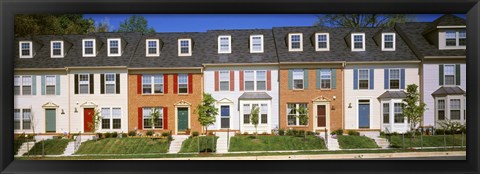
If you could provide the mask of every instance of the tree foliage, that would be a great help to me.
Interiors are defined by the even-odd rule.
[[[405,102],[405,105],[402,105],[403,110],[403,114],[408,120],[410,124],[410,129],[413,130],[417,127],[422,120],[423,114],[424,113],[426,109],[426,105],[425,103],[420,101],[420,95],[418,92],[418,86],[415,84],[411,84],[407,86],[406,98],[402,101]]]
[[[95,32],[108,32],[112,30],[112,26],[111,26],[108,18],[104,18],[104,19],[97,23],[96,22],[95,28]]]
[[[397,23],[402,23],[407,22],[416,21],[413,15],[399,14],[326,14],[324,15],[320,15],[314,25],[318,26],[331,27],[345,27],[349,28],[370,27],[393,27]]]
[[[46,14],[20,14],[15,16],[15,24],[14,28],[16,37],[20,37],[36,35],[52,35],[75,34],[86,34],[95,31],[95,28],[93,19],[84,19],[83,15],[75,14],[56,15]]]
[[[299,114],[299,115],[295,117],[298,117],[300,125],[306,125],[308,127],[309,118],[308,115],[308,108],[301,106],[300,106],[297,111]],[[306,139],[306,131],[304,131],[304,142]]]
[[[101,113],[99,109],[95,108],[94,111],[94,115],[93,113],[92,120],[93,122],[88,123],[88,126],[93,133],[97,133],[96,132],[98,129],[100,125],[101,121],[103,117],[102,118]]]
[[[255,129],[255,137],[257,136],[258,132],[257,133],[257,129],[259,122],[259,113],[260,111],[258,106],[253,106],[251,110],[250,119],[251,123],[254,125]]]
[[[218,109],[214,106],[215,101],[217,101],[210,95],[212,94],[204,93],[203,96],[203,100],[201,105],[200,103],[197,107],[197,111],[195,112],[199,115],[198,120],[201,125],[205,127],[205,133],[207,133],[208,129],[207,127],[210,125],[214,124],[216,122],[216,118],[215,118],[218,113]]]
[[[155,29],[151,27],[148,26],[148,22],[143,16],[137,15],[133,15],[126,19],[121,23],[120,24],[120,28],[119,26],[118,32],[131,32],[150,33],[154,33],[155,31]]]
[[[154,108],[153,108],[150,114],[151,118],[152,126],[153,124],[153,129],[155,129],[155,126],[159,126],[157,125],[156,124],[160,117],[160,113],[158,109]]]

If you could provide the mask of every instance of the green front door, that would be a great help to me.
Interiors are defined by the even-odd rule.
[[[185,131],[188,127],[188,108],[177,108],[178,118],[178,131]]]
[[[54,109],[46,109],[46,114],[45,112],[46,118],[46,132],[56,132],[56,110]]]

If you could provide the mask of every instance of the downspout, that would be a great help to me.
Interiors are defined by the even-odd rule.
[[[342,103],[342,129],[345,130],[345,106],[344,108],[345,100],[345,90],[344,92],[345,87],[344,84],[345,86],[344,80],[345,82],[345,68],[346,64],[344,61],[342,64],[342,99],[341,97]]]
[[[277,61],[277,86],[278,106],[277,110],[278,116],[278,127],[276,128],[280,129],[281,118],[280,113],[281,104],[280,99],[281,99],[280,94],[280,62],[278,54],[278,50],[276,41],[274,32],[272,27],[271,31],[275,48],[275,50]]]
[[[70,135],[71,129],[71,114],[70,110],[71,106],[70,105],[71,101],[70,88],[71,90],[70,85],[70,77],[69,68],[66,68],[67,83],[68,85],[67,84],[68,89],[67,87],[68,103],[67,109],[68,115],[68,131]]]

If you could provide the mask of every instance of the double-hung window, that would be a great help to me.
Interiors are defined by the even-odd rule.
[[[84,39],[82,40],[83,48],[83,57],[94,57],[96,54],[95,44],[95,39]]]
[[[255,84],[254,77],[255,71],[251,70],[247,70],[243,72],[245,73],[244,74],[245,78],[244,76],[245,91],[251,91],[255,90],[255,87],[254,82]]]
[[[102,129],[110,129],[110,128],[111,122],[110,124],[111,116],[111,108],[103,108],[101,109],[102,123]]]
[[[218,39],[218,53],[231,53],[231,36],[219,36]]]
[[[22,80],[21,82],[21,76],[14,76],[14,95],[20,95],[21,89]]]
[[[390,73],[389,71],[389,76],[390,76],[389,78],[390,82],[389,80],[390,89],[400,89],[400,70],[398,69],[389,69]]]
[[[112,129],[121,129],[121,108],[112,108]]]
[[[302,51],[303,49],[303,38],[302,33],[292,33],[288,35],[289,41],[289,51]]]
[[[64,57],[63,48],[63,41],[51,41],[51,57],[54,58],[59,58]]]
[[[178,42],[178,55],[181,56],[191,56],[192,54],[191,43],[191,39],[179,39]]]
[[[365,34],[363,33],[359,33],[361,34],[352,34],[352,44],[351,42],[352,47],[352,51],[365,51]]]
[[[455,65],[444,65],[444,81],[445,85],[455,85]]]
[[[120,56],[121,54],[121,39],[117,39],[119,38],[115,39],[107,39],[108,45],[108,56]]]
[[[30,76],[22,76],[22,95],[32,95],[32,77]]]
[[[394,51],[395,49],[395,33],[382,33],[382,50],[385,51]]]
[[[48,75],[46,76],[45,77],[45,83],[46,87],[45,85],[46,93],[48,95],[55,95],[56,91],[55,92],[56,88],[56,76],[52,75]]]
[[[287,104],[287,125],[290,126],[299,126],[301,125],[299,119],[298,115],[299,117],[300,111],[299,113],[300,108],[308,108],[308,104],[304,103],[290,103],[292,104]]]
[[[461,100],[459,99],[450,99],[450,119],[453,120],[460,120],[461,118]]]
[[[359,89],[369,89],[369,70],[367,69],[360,69],[358,70],[359,74],[359,78],[358,76],[359,84]]]
[[[250,104],[243,104],[243,123],[245,124],[249,124],[250,122],[250,112],[251,114]]]
[[[79,74],[79,94],[89,94],[89,74]]]
[[[163,128],[163,108],[159,107],[153,107],[155,108],[150,107],[146,107],[144,108],[143,109],[143,128],[145,129],[150,128],[155,129],[159,129]],[[155,120],[155,119],[152,114],[152,113],[157,112],[156,114],[158,114],[158,119]]]
[[[20,56],[18,57],[23,58],[31,58],[33,57],[32,48],[32,42],[30,41],[20,41],[19,44],[19,52]]]
[[[266,104],[261,104],[260,107],[260,124],[267,124],[268,120],[268,105]]]
[[[389,109],[390,111],[390,107],[389,103],[383,103],[383,123],[385,124],[389,124],[390,119],[388,118],[390,118],[390,114]]]
[[[460,30],[458,34],[459,36],[459,46],[466,46],[466,30],[462,30],[461,31]]]
[[[159,40],[157,39],[146,39],[146,56],[148,57],[159,56]]]
[[[404,123],[404,118],[402,105],[404,104],[402,103],[394,103],[394,123]]]
[[[21,114],[23,114],[22,125],[22,129],[31,129],[31,109],[23,109],[23,113]]]
[[[14,129],[17,130],[27,130],[31,129],[31,109],[14,109]]]
[[[266,71],[256,71],[256,90],[266,90]]]
[[[228,71],[221,71],[220,70],[219,75],[220,91],[229,91],[230,89],[230,72]]]
[[[251,35],[250,38],[250,52],[253,53],[263,53],[263,35]]]
[[[21,129],[21,114],[20,109],[14,109],[14,129],[17,130]]]
[[[187,94],[188,92],[188,75],[186,74],[179,74],[178,77],[178,93],[181,94]]]
[[[324,89],[330,89],[331,87],[331,70],[329,69],[321,69],[320,72],[321,88]]]
[[[448,47],[455,47],[466,46],[466,30],[460,30],[458,31],[450,30],[445,32],[445,46]]]
[[[159,74],[154,74],[156,75],[143,75],[142,78],[142,88],[143,94],[162,94],[164,91],[164,80],[163,75]],[[153,92],[152,90],[153,88]]]
[[[445,120],[445,101],[444,99],[440,99],[438,100],[437,101],[437,114],[438,120]]]
[[[297,69],[293,70],[292,79],[293,77],[293,89],[304,89],[304,70],[300,69]]]
[[[108,94],[115,94],[116,92],[116,74],[112,73],[109,73],[105,74],[105,90],[106,88],[105,93]]]
[[[329,49],[329,34],[327,33],[316,33],[315,36],[316,42],[315,42],[316,47],[316,51],[328,51]]]

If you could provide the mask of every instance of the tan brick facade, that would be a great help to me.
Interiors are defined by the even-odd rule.
[[[168,74],[168,80],[167,85],[168,89],[168,93],[164,94],[138,94],[137,90],[139,86],[137,82],[139,74],[129,74],[128,77],[129,82],[128,87],[129,112],[128,129],[129,131],[133,130],[139,126],[138,107],[167,107],[168,111],[168,115],[167,122],[168,122],[167,129],[155,129],[154,132],[172,132],[172,134],[177,134],[176,129],[177,120],[176,119],[176,106],[183,105],[178,107],[189,107],[189,128],[193,131],[201,132],[202,128],[198,121],[198,114],[195,114],[197,106],[201,103],[203,91],[202,82],[203,75],[199,73],[192,73],[192,86],[193,92],[190,94],[174,94],[174,74]],[[153,129],[145,129],[141,132],[145,132]]]
[[[329,103],[330,114],[330,122],[325,123],[329,125],[330,129],[327,131],[333,131],[343,127],[343,91],[342,93],[343,85],[343,76],[344,70],[340,68],[336,69],[336,88],[334,89],[323,90],[316,88],[316,69],[311,68],[304,70],[308,70],[308,87],[303,90],[293,90],[288,88],[289,77],[288,73],[289,69],[280,69],[280,113],[279,117],[281,129],[298,129],[312,131],[324,131],[324,128],[314,130],[316,124],[314,117],[317,113],[314,113],[314,105],[319,104],[313,101],[320,98],[326,103]],[[309,117],[308,126],[287,126],[287,104],[292,104],[294,103],[307,103],[308,105]]]

